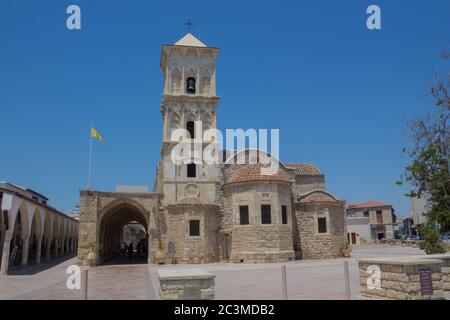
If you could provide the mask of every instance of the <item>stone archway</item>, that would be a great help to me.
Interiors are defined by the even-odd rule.
[[[78,229],[77,254],[77,263],[80,265],[87,265],[91,263],[87,259],[90,252],[94,251],[96,259],[96,264],[101,264],[120,253],[121,245],[120,241],[121,237],[120,233],[124,225],[130,222],[134,222],[142,225],[148,239],[147,249],[146,252],[148,256],[147,262],[152,263],[156,252],[162,245],[161,233],[164,232],[164,223],[159,223],[159,213],[161,194],[148,192],[140,193],[116,192],[107,192],[87,190],[82,190],[80,193],[80,221]]]
[[[98,239],[99,249],[98,247],[99,257],[99,262],[104,263],[120,255],[123,248],[123,228],[130,224],[142,225],[145,230],[145,241],[142,242],[140,248],[145,248],[145,262],[149,253],[148,238],[149,223],[147,211],[139,204],[129,199],[118,199],[102,211],[100,218]],[[136,249],[137,244],[134,244],[134,248]]]

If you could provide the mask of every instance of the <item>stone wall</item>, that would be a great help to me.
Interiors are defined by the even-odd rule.
[[[393,258],[365,259],[359,261],[360,287],[361,295],[372,298],[387,299],[410,300],[418,300],[439,299],[443,298],[442,278],[441,274],[442,260],[426,259],[419,259],[413,256],[408,258]],[[428,268],[431,272],[432,288],[432,294],[422,294],[419,270]]]
[[[295,216],[300,240],[300,245],[303,259],[318,259],[342,257],[342,251],[346,232],[345,219],[342,204],[337,203],[321,204],[296,204]],[[327,233],[318,233],[317,224],[317,214],[326,208],[328,213],[327,224]]]
[[[295,258],[293,247],[292,208],[291,193],[289,184],[265,181],[258,181],[227,185],[224,191],[224,205],[223,226],[228,230],[232,229],[231,236],[232,240],[230,261],[238,263],[241,262],[277,262],[294,260]],[[262,224],[261,217],[261,205],[271,205],[271,224]],[[249,212],[249,224],[245,225],[240,225],[239,208],[240,205],[248,206]],[[281,217],[281,205],[286,205],[287,209],[288,219],[287,224],[282,224]]]
[[[147,223],[146,227],[149,233],[149,262],[158,248],[159,244],[159,233],[157,220],[159,203],[161,195],[156,193],[124,193],[110,192],[90,191],[82,190],[80,193],[80,213],[78,243],[78,250],[77,263],[80,265],[87,265],[86,258],[90,248],[93,244],[97,258],[97,263],[100,263],[100,250],[102,246],[100,236],[102,219],[119,208],[128,207],[140,213]]]
[[[438,260],[442,260],[441,272],[442,276],[441,280],[442,284],[442,289],[445,291],[450,291],[450,254],[448,253],[446,254],[435,254],[425,255],[415,256],[415,258],[426,259]]]
[[[290,261],[295,259],[293,248],[292,233],[292,226],[288,225],[244,225],[242,226],[235,226],[233,229],[232,240],[231,261],[235,263],[276,262]]]
[[[176,205],[174,206],[169,206],[167,212],[167,243],[170,241],[174,243],[176,251],[175,255],[177,263],[206,263],[218,261],[218,243],[219,221],[219,208],[214,205]],[[189,236],[189,220],[200,220],[200,236]],[[163,249],[167,250],[167,246]]]
[[[298,197],[297,196],[313,190],[325,190],[325,179],[323,175],[311,176],[305,176],[297,175],[295,178],[295,184],[292,185],[292,189],[294,197]]]

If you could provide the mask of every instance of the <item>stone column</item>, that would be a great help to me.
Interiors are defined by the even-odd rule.
[[[53,240],[54,244],[54,256],[55,258],[58,257],[58,238],[56,238]]]
[[[3,244],[2,257],[0,269],[0,274],[2,275],[6,275],[8,270],[9,262],[10,246],[11,242],[11,238],[7,237],[6,236]]]
[[[41,260],[41,256],[42,242],[42,238],[38,239],[37,238],[36,254],[35,261],[36,259],[36,264],[40,264]]]
[[[61,247],[60,245],[61,249],[61,256],[64,256],[65,254],[65,239],[61,239]]]
[[[51,243],[50,239],[46,239],[47,243],[46,248],[46,261],[49,261],[51,256]]]
[[[28,264],[29,246],[29,239],[23,239],[22,246],[22,254],[21,263],[21,267],[26,267]]]

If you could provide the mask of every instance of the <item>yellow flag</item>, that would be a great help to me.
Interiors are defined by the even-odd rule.
[[[97,130],[93,128],[91,128],[91,138],[97,138],[100,142],[104,142],[104,141],[103,137],[99,134]]]

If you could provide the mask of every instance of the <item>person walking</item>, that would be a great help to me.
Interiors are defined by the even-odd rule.
[[[133,244],[131,241],[130,244],[128,247],[128,252],[130,262],[132,260],[133,252]]]

